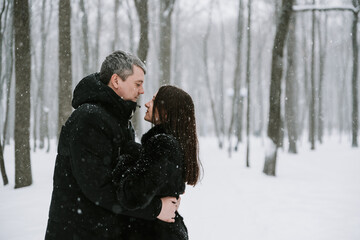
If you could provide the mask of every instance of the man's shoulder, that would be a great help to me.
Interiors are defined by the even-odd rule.
[[[102,106],[98,104],[88,103],[84,103],[74,110],[68,120],[68,124],[75,123],[93,121],[96,119],[101,120],[105,120],[110,117],[108,113],[106,111]]]
[[[74,110],[73,115],[87,118],[88,117],[104,117],[104,116],[108,117],[109,114],[107,113],[106,109],[99,104],[91,103],[85,103],[81,105],[76,109]]]

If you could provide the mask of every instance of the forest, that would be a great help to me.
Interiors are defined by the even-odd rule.
[[[21,188],[32,184],[31,153],[41,149],[48,151],[57,147],[55,143],[62,126],[72,111],[71,98],[73,89],[82,78],[94,72],[98,72],[103,59],[112,52],[119,49],[134,53],[147,64],[144,96],[139,100],[139,105],[144,105],[162,84],[177,85],[189,93],[195,101],[198,133],[202,137],[215,137],[219,148],[230,156],[243,144],[246,150],[244,157],[247,166],[251,166],[251,138],[261,138],[266,144],[263,172],[267,175],[276,176],[276,160],[279,147],[294,154],[299,154],[298,143],[304,139],[308,142],[308,148],[314,151],[332,135],[348,141],[353,148],[358,148],[359,105],[358,68],[360,0],[231,0],[227,1],[213,0],[192,1],[188,0],[63,0],[59,1],[33,0],[1,0],[0,5],[0,163],[3,185],[9,184],[6,162],[15,160],[15,188]],[[137,136],[141,136],[149,126],[142,120],[145,110],[143,106],[133,118]],[[3,154],[8,145],[14,145],[14,159],[6,159]]]

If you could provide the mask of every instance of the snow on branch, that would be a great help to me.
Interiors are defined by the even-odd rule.
[[[314,5],[301,5],[295,6],[297,5],[293,6],[293,11],[295,12],[314,11],[351,11],[356,14],[359,12],[359,8],[355,8],[355,7],[351,5],[333,6]]]

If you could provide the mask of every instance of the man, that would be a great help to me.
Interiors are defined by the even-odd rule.
[[[122,210],[121,203],[117,199],[115,186],[112,181],[112,172],[116,165],[122,146],[129,141],[134,141],[134,132],[130,123],[130,119],[137,105],[136,101],[144,91],[143,86],[146,69],[144,63],[136,57],[123,51],[116,51],[108,56],[102,64],[100,73],[91,74],[80,81],[75,89],[72,104],[75,110],[62,128],[60,135],[54,174],[53,190],[45,239],[82,239],[86,240],[93,239],[126,239],[126,233],[131,231],[132,217],[147,219],[153,219],[158,218],[163,221],[172,222],[178,206],[177,199],[168,197],[160,199],[155,199],[143,209],[131,212]]]

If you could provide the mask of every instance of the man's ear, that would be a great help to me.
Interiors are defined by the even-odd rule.
[[[117,74],[113,74],[110,79],[109,84],[111,88],[118,89],[119,87],[119,78]]]

